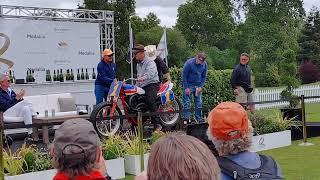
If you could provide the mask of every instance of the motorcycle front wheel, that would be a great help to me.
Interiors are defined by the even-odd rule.
[[[161,125],[166,128],[175,126],[179,121],[180,117],[180,113],[178,112],[174,113],[170,113],[170,112],[179,111],[181,106],[179,101],[176,98],[175,100],[168,102],[165,104],[164,105],[159,102],[158,103],[158,112],[164,112],[159,115]],[[166,112],[168,113],[165,113]]]
[[[112,119],[107,120],[106,117],[110,117],[111,107],[112,109],[112,104],[106,103],[107,102],[103,102],[97,105],[96,105],[92,112],[90,116],[90,120],[93,124],[98,134],[101,138],[106,138],[121,131],[123,123],[123,119],[122,118]],[[117,105],[115,111],[112,116],[118,116],[122,115],[122,113],[119,108]]]

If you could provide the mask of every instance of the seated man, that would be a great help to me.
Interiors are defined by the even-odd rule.
[[[54,139],[51,147],[50,148],[50,154],[52,157],[52,162],[54,166],[57,170],[57,173],[53,179],[54,180],[67,180],[71,179],[78,180],[99,180],[110,179],[110,177],[106,176],[106,168],[102,154],[100,142],[99,138],[91,122],[84,119],[73,119],[65,121],[56,131]]]
[[[223,102],[214,108],[208,115],[208,122],[209,126],[207,132],[208,137],[213,143],[220,157],[217,157],[218,162],[222,172],[221,180],[242,179],[283,179],[279,165],[270,156],[260,155],[254,152],[248,151],[252,143],[253,128],[245,110],[240,104],[232,102]]]
[[[9,118],[4,118],[4,122],[10,123],[15,122],[23,122],[27,125],[32,123],[32,107],[31,103],[30,103],[25,100],[23,100],[23,98],[25,94],[25,90],[22,89],[16,93],[10,88],[10,79],[8,75],[4,74],[0,74],[0,111],[4,112],[3,116],[12,117],[22,117],[24,118],[18,120]],[[32,130],[32,128],[28,128],[28,137],[31,138]]]

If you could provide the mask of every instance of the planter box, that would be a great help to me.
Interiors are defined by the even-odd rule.
[[[117,158],[119,159],[105,160],[105,162],[106,166],[108,175],[113,179],[124,179],[125,177],[125,171],[124,158]]]
[[[284,131],[266,134],[255,136],[253,136],[252,141],[252,145],[250,149],[250,151],[255,152],[267,150],[277,148],[283,147],[291,145],[291,132],[290,130],[286,130]]]
[[[56,170],[54,169],[50,170],[48,170],[35,172],[27,173],[19,175],[13,176],[5,176],[5,180],[27,180],[44,179],[42,180],[49,179],[53,179],[54,175],[56,174]]]
[[[140,155],[125,155],[124,159],[125,161],[125,172],[129,174],[136,175],[137,175],[141,172],[140,165]],[[149,153],[145,154],[144,155],[144,169],[148,168],[147,167],[149,157]]]

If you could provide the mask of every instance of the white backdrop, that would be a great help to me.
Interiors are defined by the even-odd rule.
[[[15,63],[12,69],[14,70],[16,79],[25,79],[26,77],[27,69],[34,69],[37,83],[45,80],[45,72],[47,69],[51,70],[51,76],[54,69],[63,69],[63,74],[68,69],[72,68],[75,75],[76,75],[77,68],[88,68],[89,73],[91,76],[92,69],[95,68],[100,58],[100,40],[99,23],[93,23],[64,22],[58,21],[35,20],[15,19],[0,19],[0,33],[6,34],[10,39],[10,44],[8,50],[0,57],[12,61]],[[0,48],[4,45],[4,38],[0,37]]]

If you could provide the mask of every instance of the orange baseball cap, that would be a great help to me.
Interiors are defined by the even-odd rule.
[[[102,56],[108,56],[113,54],[112,50],[110,49],[106,49],[102,52]]]
[[[213,136],[219,139],[227,141],[237,139],[242,137],[246,134],[247,134],[249,129],[248,124],[248,117],[247,113],[243,107],[239,104],[234,102],[222,102],[212,110],[210,112],[208,117],[208,121],[209,127]]]

